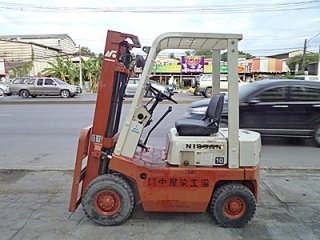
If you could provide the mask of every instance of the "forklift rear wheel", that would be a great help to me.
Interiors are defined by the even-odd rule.
[[[89,184],[83,196],[82,203],[85,212],[88,217],[98,224],[107,226],[118,225],[122,223],[129,218],[132,212],[134,205],[134,196],[133,191],[131,187],[127,181],[118,175],[109,174],[107,175],[99,176]]]
[[[214,193],[210,209],[215,221],[222,227],[232,227],[236,228],[238,227],[242,227],[250,221],[254,214],[256,209],[256,202],[255,198],[250,190],[245,186],[241,184],[233,183],[231,184],[226,184],[218,187]]]

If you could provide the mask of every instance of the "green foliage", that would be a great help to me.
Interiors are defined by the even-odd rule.
[[[301,68],[301,67],[303,60],[303,56],[302,54],[292,57],[287,60],[287,64],[291,71],[295,71],[296,64],[300,65],[299,66],[299,69],[307,70],[307,68],[310,63],[317,62],[318,60],[318,54],[316,53],[308,53],[307,55],[306,53],[305,62],[303,68]],[[304,74],[303,72],[302,70],[302,74]]]
[[[55,62],[49,62],[47,63],[51,66],[49,68],[45,68],[42,72],[44,74],[52,76],[60,79],[64,81],[66,81],[67,80],[68,70],[66,66],[67,58],[69,57],[57,57],[55,60]]]
[[[12,69],[13,72],[15,77],[22,76],[27,76],[29,75],[32,68],[33,68],[33,64],[31,63],[27,64],[25,64],[21,66],[16,67]]]
[[[255,57],[249,53],[241,52],[243,51],[238,51],[238,55],[240,58],[240,56],[245,58],[247,59],[251,59]],[[224,52],[221,56],[221,60],[227,62],[227,52]]]
[[[43,74],[49,75],[58,78],[71,84],[79,84],[80,74],[79,64],[73,63],[70,57],[57,57],[54,62],[49,62],[50,67],[42,71]],[[89,81],[90,92],[96,92],[100,75],[101,69],[102,57],[97,58],[92,58],[86,61],[82,60],[81,62],[82,70],[82,79],[85,81]]]
[[[195,54],[196,53],[192,50],[189,50],[185,52],[186,56],[194,56]]]
[[[186,56],[204,56],[206,58],[212,58],[212,51],[210,50],[189,50],[185,52]],[[244,53],[246,52],[239,51],[238,54],[240,56],[242,56],[246,58],[246,59],[250,59],[254,57],[254,56],[249,53]],[[225,52],[221,54],[221,60],[223,61],[227,61],[227,52]]]
[[[85,80],[89,81],[89,87],[91,92],[96,92],[100,76],[101,70],[102,61],[102,57],[97,57],[99,58],[93,58],[82,62],[83,75]]]
[[[212,51],[210,50],[195,50],[194,53],[195,56],[203,56],[207,58],[211,58],[212,56]]]
[[[91,51],[88,47],[81,47],[80,50],[80,55],[82,56],[95,57],[95,53]]]

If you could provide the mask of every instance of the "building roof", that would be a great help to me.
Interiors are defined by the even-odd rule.
[[[11,40],[28,39],[43,39],[60,38],[67,38],[71,39],[74,44],[76,44],[75,43],[71,37],[67,34],[31,34],[27,35],[0,35],[0,39]]]
[[[54,50],[60,52],[61,52],[61,49],[45,45],[37,43],[31,42],[20,41],[16,40],[2,39],[0,35],[0,41],[7,42],[17,43],[24,44],[29,44],[37,46],[48,49]]]
[[[291,51],[283,53],[275,54],[266,56],[266,57],[270,57],[283,59],[287,58],[291,55],[294,54],[303,54],[303,50],[293,50],[295,51]],[[311,53],[310,51],[306,51],[306,53]]]

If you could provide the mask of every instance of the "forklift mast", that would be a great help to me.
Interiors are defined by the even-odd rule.
[[[130,65],[132,58],[131,53],[131,49],[141,47],[138,37],[133,35],[109,30],[107,35],[98,90],[97,98],[92,128],[90,127],[83,129],[82,135],[90,136],[88,143],[84,144],[83,149],[85,153],[85,148],[89,148],[88,152],[87,167],[81,171],[81,175],[74,179],[77,183],[73,188],[72,193],[76,199],[77,186],[79,188],[79,182],[83,179],[82,192],[90,182],[100,174],[104,173],[107,166],[107,156],[112,152],[119,128],[123,98],[128,79],[130,76]],[[77,159],[85,156],[78,150],[76,163],[81,162]],[[81,164],[74,169],[81,169]],[[91,131],[91,135],[87,133]],[[81,145],[79,141],[79,146]]]

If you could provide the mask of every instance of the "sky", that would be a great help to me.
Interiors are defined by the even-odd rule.
[[[320,43],[320,0],[275,0],[263,1],[245,0],[241,1],[235,0],[173,0],[154,1],[150,0],[68,0],[52,0],[48,1],[30,0],[0,0],[0,35],[45,34],[67,34],[75,41],[76,45],[88,47],[92,51],[98,54],[103,52],[107,30],[113,30],[133,34],[138,36],[143,46],[150,46],[155,38],[159,35],[166,32],[202,32],[243,34],[243,39],[239,44],[239,50],[249,53],[255,56],[265,56],[303,49],[305,39],[307,39],[307,51],[318,52]]]

